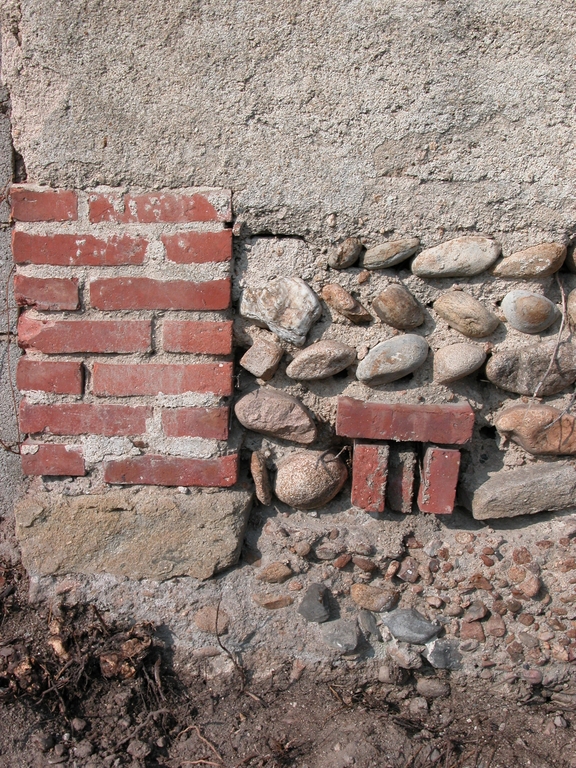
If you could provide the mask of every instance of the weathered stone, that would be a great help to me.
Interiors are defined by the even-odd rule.
[[[359,302],[347,291],[339,285],[333,283],[324,286],[321,295],[325,302],[334,310],[356,324],[370,322],[373,318],[366,308]]]
[[[350,595],[353,601],[362,608],[375,612],[390,611],[398,601],[399,594],[397,590],[388,589],[372,585],[357,584],[353,584],[350,589]]]
[[[358,621],[361,631],[368,637],[372,637],[379,642],[383,641],[374,616],[372,612],[365,609],[359,610]]]
[[[517,330],[529,334],[539,333],[549,327],[557,318],[559,314],[555,305],[545,297],[528,291],[519,290],[509,292],[504,298],[501,304],[502,311],[510,325]]]
[[[267,467],[264,455],[258,451],[252,452],[250,463],[250,470],[254,481],[256,498],[264,505],[269,505],[272,500],[272,491]]]
[[[418,693],[427,698],[438,698],[448,696],[450,693],[450,687],[449,682],[435,678],[423,677],[418,679],[416,689]]]
[[[504,390],[524,395],[533,396],[538,388],[537,394],[541,397],[559,393],[576,381],[576,350],[571,343],[561,343],[555,353],[555,343],[531,344],[518,350],[511,349],[499,352],[492,356],[486,365],[486,375],[489,380]],[[549,371],[550,361],[554,355],[554,359]]]
[[[328,593],[327,589],[323,584],[313,583],[308,587],[298,608],[298,613],[304,617],[308,622],[321,623],[327,621],[330,615],[329,610],[325,603]]]
[[[507,631],[506,626],[501,616],[497,613],[493,613],[487,621],[485,625],[485,629],[487,634],[494,637],[504,637]]]
[[[500,254],[501,248],[497,242],[480,236],[462,236],[423,251],[412,262],[412,272],[419,277],[427,278],[450,277],[470,277],[482,273],[494,263]]]
[[[201,631],[212,634],[227,634],[229,626],[229,616],[223,609],[216,606],[205,606],[196,612],[193,616],[194,623]]]
[[[448,638],[441,638],[428,643],[423,654],[424,656],[434,668],[456,670],[460,669],[462,657],[459,651],[459,645],[458,641]]]
[[[360,239],[356,237],[349,237],[335,249],[331,252],[328,258],[328,265],[334,269],[344,269],[354,265],[358,260],[363,249],[363,245]]]
[[[538,455],[576,455],[576,418],[569,413],[564,414],[559,410],[551,406],[541,405],[517,405],[506,409],[499,414],[494,422],[499,433],[507,439],[511,439],[531,454]]]
[[[527,279],[550,276],[559,270],[565,261],[567,250],[566,246],[556,243],[542,243],[542,244],[530,247],[504,258],[493,266],[491,272],[495,277],[504,278],[523,278]]]
[[[566,311],[567,317],[573,329],[576,325],[576,288],[569,293],[567,301]]]
[[[368,573],[372,573],[378,570],[378,567],[374,561],[368,558],[361,556],[356,555],[352,557],[352,562],[361,570]]]
[[[331,647],[344,653],[353,652],[356,648],[359,641],[359,634],[356,622],[350,621],[343,619],[339,619],[326,623],[322,628],[322,637],[325,643]]]
[[[260,388],[240,398],[234,409],[239,422],[246,428],[256,432],[304,444],[310,444],[315,440],[317,432],[312,416],[302,403],[296,398],[271,388]]]
[[[372,270],[389,268],[398,264],[415,254],[419,247],[420,243],[419,238],[408,238],[384,243],[366,251],[363,258],[362,265],[365,269]]]
[[[558,511],[576,506],[576,466],[570,464],[546,463],[517,468],[507,471],[500,471],[479,487],[473,495],[472,510],[474,518],[478,520],[513,517],[526,514],[533,514],[543,511]]]
[[[421,668],[423,663],[420,652],[408,643],[393,641],[387,643],[386,650],[388,655],[401,669],[417,669]]]
[[[480,302],[470,295],[462,291],[450,291],[439,297],[434,303],[433,307],[437,314],[442,318],[453,328],[468,337],[475,338],[487,336],[494,332],[499,324],[498,318]]]
[[[313,509],[323,506],[336,496],[346,481],[348,474],[344,461],[329,452],[306,451],[292,454],[278,464],[275,488],[276,496],[286,504],[299,509]]]
[[[479,620],[483,618],[488,614],[488,610],[485,604],[480,600],[473,601],[465,612],[463,618],[463,622],[466,623]]]
[[[291,378],[301,380],[318,380],[327,378],[346,369],[356,360],[356,350],[347,344],[334,340],[321,340],[308,347],[296,356],[286,369],[286,374]]]
[[[486,358],[486,354],[480,346],[467,343],[457,343],[439,349],[434,355],[434,381],[444,384],[455,382],[471,374],[482,366]]]
[[[426,360],[429,348],[426,340],[419,336],[412,334],[405,334],[377,344],[359,364],[356,373],[358,380],[371,385],[376,385],[392,382],[417,370]]]
[[[254,343],[240,359],[240,365],[258,378],[268,381],[274,376],[284,352],[282,346],[271,336],[258,335]]]
[[[424,314],[422,308],[413,296],[402,284],[392,283],[381,292],[372,303],[372,307],[381,320],[395,328],[402,330],[411,330],[421,325],[424,321]]]
[[[419,644],[424,644],[428,642],[440,632],[441,627],[430,622],[416,610],[412,608],[410,609],[397,609],[382,617],[382,622],[390,631],[397,640],[404,642]]]
[[[402,561],[396,575],[400,579],[409,583],[414,583],[419,579],[418,563],[413,557],[405,557]]]
[[[139,490],[114,491],[106,494],[57,497],[48,493],[35,493],[22,498],[15,510],[18,536],[24,564],[31,575],[57,575],[69,573],[109,573],[134,579],[148,578],[159,580],[187,575],[203,580],[235,564],[238,560],[253,496],[247,490],[223,490],[186,495],[157,488]]]
[[[460,624],[460,636],[461,640],[474,640],[480,642],[485,642],[485,634],[481,623],[477,621],[469,622],[462,621]]]
[[[519,588],[522,593],[527,597],[531,598],[535,598],[538,594],[542,588],[542,584],[540,580],[536,575],[532,574],[528,574],[526,578],[519,584]]]
[[[290,606],[295,601],[292,597],[288,595],[260,594],[253,594],[253,599],[259,606],[269,610],[276,610]]]
[[[321,316],[321,305],[314,291],[300,277],[281,277],[271,280],[264,288],[246,288],[243,293],[239,310],[241,315],[263,325],[282,339],[298,346],[302,346],[311,327]]]
[[[282,583],[288,580],[293,574],[293,573],[290,567],[284,563],[278,562],[273,562],[261,569],[258,573],[256,577],[259,580],[268,583]]]

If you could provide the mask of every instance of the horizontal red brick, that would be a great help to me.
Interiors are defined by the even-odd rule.
[[[232,363],[163,364],[151,363],[133,363],[119,364],[95,363],[93,371],[93,393],[99,396],[117,396],[156,395],[161,393],[169,395],[182,394],[187,392],[212,393],[219,395],[229,395],[233,392],[232,381]]]
[[[16,231],[12,235],[13,258],[16,263],[44,264],[68,266],[82,265],[93,266],[138,265],[143,264],[148,241],[141,237],[115,236],[104,239],[89,235],[58,234],[52,235],[39,235]]]
[[[168,320],[164,322],[163,333],[163,347],[165,351],[187,353],[227,355],[232,352],[232,321],[213,322],[207,321],[174,321]]]
[[[78,280],[74,278],[38,278],[17,274],[14,279],[14,290],[16,303],[20,306],[33,306],[40,310],[76,310],[79,306]]]
[[[211,459],[201,459],[174,457],[158,455],[146,455],[105,463],[104,478],[106,482],[114,484],[138,484],[175,486],[230,487],[238,481],[238,456],[233,455]]]
[[[162,425],[165,434],[170,437],[198,437],[219,440],[227,440],[228,436],[229,414],[229,408],[223,407],[206,408],[202,407],[186,407],[188,408],[170,409],[162,411]]]
[[[133,222],[152,223],[175,223],[221,221],[231,221],[231,194],[224,190],[215,190],[211,193],[196,193],[158,192],[139,195],[125,194],[121,203],[114,194],[94,193],[89,196],[89,218],[92,223],[108,222],[127,223]],[[219,199],[218,210],[210,198]]]
[[[107,436],[136,435],[144,434],[146,430],[146,419],[151,417],[151,409],[143,406],[130,406],[111,404],[92,404],[82,403],[60,404],[32,404],[23,399],[20,405],[20,431],[26,434],[34,434],[45,433],[55,435],[70,435],[97,434]]]
[[[138,321],[62,320],[42,320],[31,318],[25,312],[18,320],[18,344],[25,349],[34,349],[47,354],[90,352],[95,353],[117,353],[146,352],[151,346],[151,322],[147,320]]]
[[[474,412],[468,404],[444,405],[431,405],[389,404],[361,401],[346,397],[340,397],[338,401],[336,430],[338,435],[356,438],[383,440],[426,442],[445,444],[464,444],[471,438],[474,424]]]
[[[450,514],[453,510],[455,502],[460,462],[460,450],[429,447],[426,451],[421,472],[421,479],[418,497],[418,507],[423,512],[438,514]]]
[[[417,458],[415,449],[411,446],[403,445],[392,445],[390,449],[388,482],[386,492],[386,502],[391,510],[405,514],[409,514],[412,510],[417,466]]]
[[[194,311],[227,309],[230,303],[230,280],[226,279],[197,283],[186,280],[164,281],[143,277],[119,277],[94,280],[90,285],[90,300],[93,307],[103,310],[190,310]]]
[[[366,511],[380,513],[384,511],[388,468],[389,447],[384,445],[356,442],[354,446],[353,461],[352,491],[351,500],[353,505]]]
[[[21,357],[18,362],[16,380],[18,390],[44,391],[59,394],[81,395],[83,391],[83,370],[81,362],[45,361],[32,360],[26,357]]]
[[[22,456],[22,470],[25,475],[82,476],[86,474],[85,466],[81,448],[77,446],[68,446],[60,444],[38,445],[26,442],[23,447]],[[30,454],[30,450],[35,451]]]
[[[10,198],[12,209],[12,218],[17,221],[26,222],[60,222],[78,220],[78,202],[76,192],[69,190],[45,188],[41,190],[33,189],[23,186],[12,186],[10,193]]]
[[[229,261],[232,257],[232,232],[229,228],[218,232],[199,232],[189,231],[165,236],[160,237],[165,246],[167,259],[174,262],[186,264],[195,263],[220,262]]]

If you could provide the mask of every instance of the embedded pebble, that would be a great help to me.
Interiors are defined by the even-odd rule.
[[[417,682],[416,689],[418,693],[427,698],[438,698],[448,696],[450,693],[450,686],[448,682],[435,678],[421,677]]]
[[[322,625],[322,637],[325,643],[331,647],[344,653],[355,651],[359,641],[359,634],[356,622],[349,621],[344,619],[338,619]]]
[[[397,265],[416,253],[420,244],[419,238],[407,238],[383,243],[366,251],[364,255],[362,264],[365,269],[373,270],[378,269],[385,269]]]
[[[239,399],[234,408],[236,416],[241,424],[246,428],[256,432],[304,444],[310,444],[315,440],[317,432],[315,424],[309,412],[297,398],[270,388],[260,388]]]
[[[491,270],[491,274],[500,278],[513,278],[526,279],[550,276],[559,270],[565,261],[567,250],[566,246],[556,243],[543,243],[514,253],[497,262]]]
[[[460,625],[460,636],[461,640],[474,640],[480,642],[485,642],[485,634],[481,623],[477,621],[467,622],[462,621]]]
[[[420,652],[418,651],[408,643],[400,642],[395,640],[386,644],[386,650],[388,655],[397,665],[403,669],[417,669],[421,668],[423,663]]]
[[[486,616],[488,612],[486,605],[480,600],[475,600],[477,601],[473,601],[465,612],[463,618],[463,622],[467,623],[480,620]]]
[[[412,608],[410,609],[396,609],[383,617],[382,622],[390,631],[397,640],[409,643],[421,644],[425,644],[440,632],[441,627],[430,622],[416,610]]]
[[[277,369],[284,352],[282,347],[271,334],[266,336],[262,332],[255,340],[253,344],[242,357],[239,364],[255,376],[266,381],[271,379],[274,375]]]
[[[317,583],[311,583],[307,589],[297,610],[300,615],[309,622],[320,623],[327,621],[330,615],[329,610],[325,603],[328,594],[328,590],[323,584]]]
[[[292,604],[294,600],[291,596],[287,595],[261,594],[254,594],[253,599],[259,606],[269,610],[276,610],[287,607]]]
[[[405,557],[402,561],[396,575],[400,579],[406,582],[414,583],[419,579],[418,563],[413,557]]]
[[[296,356],[286,369],[286,375],[296,380],[318,380],[327,378],[344,370],[356,361],[356,350],[345,343],[333,340],[321,340],[308,347]]]
[[[433,368],[434,372],[434,381],[443,384],[455,382],[471,374],[482,366],[486,358],[486,353],[480,346],[463,342],[443,347],[434,354]]]
[[[446,638],[442,638],[433,641],[427,644],[423,655],[434,668],[442,669],[459,670],[461,666],[462,657],[459,651],[459,644],[457,640]]]
[[[533,455],[576,455],[576,418],[570,414],[562,414],[562,411],[551,406],[541,405],[517,405],[506,409],[497,415],[494,423],[498,431],[504,438],[512,440]]]
[[[498,318],[480,302],[470,295],[462,291],[450,291],[442,295],[434,302],[433,307],[437,314],[442,318],[453,328],[468,337],[475,338],[485,337],[493,333],[499,324]]]
[[[383,665],[379,667],[378,674],[378,680],[384,684],[401,685],[405,683],[408,677],[408,675],[406,671],[393,665]]]
[[[282,277],[271,280],[264,288],[245,288],[241,299],[239,311],[242,316],[262,324],[282,339],[298,346],[303,346],[310,327],[320,318],[322,310],[318,298],[312,289],[300,277]]]
[[[533,344],[516,350],[512,349],[499,352],[492,356],[486,366],[486,375],[490,381],[504,390],[519,394],[533,396],[538,387],[537,395],[541,397],[559,393],[576,381],[576,349],[568,342],[560,344],[555,355],[555,343],[549,343]],[[549,371],[550,361],[554,355],[554,361]]]
[[[215,606],[205,606],[199,610],[193,615],[193,619],[196,625],[202,632],[206,632],[212,634],[227,634],[229,626],[229,615],[221,608],[219,609]],[[218,626],[216,626],[216,617],[218,613]]]
[[[258,500],[265,505],[269,505],[272,500],[272,491],[267,467],[264,455],[260,451],[256,451],[251,454],[250,469],[255,487],[255,493]]]
[[[372,307],[380,319],[387,324],[399,330],[411,330],[423,324],[424,320],[424,314],[422,308],[414,297],[402,284],[392,283],[381,292],[372,303]]]
[[[359,611],[358,620],[360,628],[367,637],[373,637],[376,641],[380,642],[382,641],[382,637],[378,628],[375,618],[370,610],[363,609]]]
[[[292,454],[288,456],[278,464],[274,491],[277,497],[285,503],[298,509],[313,509],[325,505],[340,491],[348,476],[347,468],[343,461],[330,452],[307,451]]]
[[[470,277],[482,273],[494,263],[500,254],[501,250],[500,244],[487,238],[479,236],[462,236],[423,251],[412,262],[412,272],[419,277],[427,278],[448,277]]]
[[[328,258],[328,263],[331,268],[339,270],[347,268],[355,264],[358,260],[363,249],[363,245],[360,239],[356,237],[350,237],[345,240],[331,252]]]
[[[259,580],[268,583],[282,583],[289,579],[293,574],[293,573],[290,567],[284,563],[278,562],[273,562],[261,569],[258,573],[256,577]]]
[[[350,595],[353,601],[362,608],[375,612],[390,611],[398,601],[399,594],[397,590],[389,589],[372,585],[353,584],[350,589]]]
[[[429,348],[426,340],[419,336],[412,334],[406,334],[379,343],[373,347],[364,359],[359,363],[356,374],[358,380],[370,385],[384,384],[397,380],[413,372],[423,365],[426,360]]]
[[[373,319],[371,314],[366,310],[364,306],[359,302],[347,291],[338,284],[329,284],[324,286],[321,295],[325,302],[334,310],[348,319],[352,322],[357,324],[369,322]]]
[[[501,304],[501,308],[509,324],[518,331],[529,334],[539,333],[549,327],[558,318],[558,311],[555,305],[545,297],[528,291],[516,290],[508,293],[504,298]]]
[[[487,621],[485,625],[485,629],[488,635],[495,637],[504,637],[507,631],[506,626],[501,616],[497,613],[493,613]]]
[[[531,574],[523,581],[519,584],[519,588],[522,593],[527,597],[531,598],[535,598],[541,590],[542,585],[540,580],[536,575]]]

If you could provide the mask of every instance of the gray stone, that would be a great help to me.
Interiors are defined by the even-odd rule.
[[[328,258],[328,265],[334,269],[344,269],[354,265],[358,260],[363,249],[363,245],[360,239],[356,237],[349,237],[335,249],[331,252]]]
[[[18,503],[15,510],[18,536],[25,566],[31,575],[61,575],[69,573],[97,574],[108,573],[133,579],[149,578],[159,580],[182,576],[205,579],[235,564],[238,560],[253,496],[246,490],[198,491],[188,495],[157,488],[148,488],[140,491],[127,490],[115,491],[106,494],[58,497],[49,493],[31,493]]]
[[[494,423],[498,431],[504,438],[512,440],[533,455],[576,455],[576,418],[569,413],[563,414],[561,410],[545,405],[517,405],[506,409],[497,415]]]
[[[266,337],[262,335],[265,332],[261,332],[252,345],[242,357],[240,360],[240,365],[258,378],[268,381],[274,376],[284,352],[283,348],[273,336]]]
[[[405,376],[421,367],[426,360],[429,348],[425,338],[412,334],[405,334],[377,344],[359,364],[356,373],[358,380],[371,385],[376,385],[392,382]]]
[[[415,254],[419,247],[420,243],[419,238],[408,238],[395,241],[386,242],[366,251],[363,258],[362,265],[365,269],[372,270],[389,268],[398,264]]]
[[[367,311],[363,305],[359,302],[347,291],[339,285],[333,283],[324,286],[321,295],[325,302],[334,310],[356,324],[369,322],[373,319],[371,314]]]
[[[448,638],[440,638],[427,643],[423,655],[434,668],[454,670],[459,670],[462,665],[462,657],[459,648],[459,643],[457,640]]]
[[[507,320],[512,327],[524,333],[530,334],[539,333],[549,327],[557,318],[559,313],[555,305],[545,297],[528,291],[516,290],[508,293],[504,298],[501,305],[502,310]]]
[[[385,624],[396,639],[403,642],[419,644],[425,644],[440,632],[441,627],[430,622],[415,609],[397,609],[382,617],[382,623]]]
[[[434,303],[434,311],[452,327],[467,337],[476,338],[487,336],[494,332],[499,324],[498,318],[480,302],[470,295],[462,291],[450,291],[439,297]]]
[[[315,509],[328,503],[340,491],[347,479],[348,475],[345,463],[329,451],[307,451],[290,454],[278,464],[274,490],[277,497],[286,504],[299,509]]]
[[[418,693],[427,698],[438,698],[448,696],[450,693],[450,686],[448,682],[437,678],[426,677],[418,678],[416,689]]]
[[[365,609],[359,610],[358,621],[361,631],[368,637],[373,637],[375,641],[382,642],[382,637],[378,628],[375,617],[371,611]]]
[[[469,277],[480,274],[489,268],[496,260],[500,254],[501,250],[500,244],[487,238],[478,236],[464,236],[453,239],[434,247],[422,251],[414,260],[412,264],[412,272],[419,277],[427,278],[450,277]]]
[[[340,619],[325,624],[322,628],[322,637],[325,643],[331,647],[344,653],[353,652],[356,648],[360,639],[356,622]]]
[[[549,276],[558,271],[565,261],[567,250],[566,246],[556,243],[543,243],[517,252],[503,259],[495,264],[491,271],[495,277],[504,278],[529,279]]]
[[[271,388],[260,388],[241,398],[236,404],[234,409],[237,418],[244,427],[256,432],[304,444],[310,444],[315,440],[317,432],[314,421],[310,413],[298,399]]]
[[[304,617],[308,622],[321,623],[327,621],[331,615],[325,602],[328,594],[328,590],[323,584],[317,583],[312,583],[308,587],[298,608],[298,613]]]
[[[482,347],[468,343],[457,343],[440,348],[434,355],[433,369],[434,373],[434,381],[443,384],[455,382],[469,375],[479,369],[486,360],[486,354]]]
[[[397,329],[404,330],[411,330],[423,324],[424,320],[424,314],[422,308],[411,293],[402,284],[392,283],[381,292],[372,303],[372,307],[381,320]]]
[[[319,380],[327,378],[344,370],[356,361],[356,350],[347,344],[333,340],[321,340],[308,347],[296,356],[286,369],[286,374],[291,378],[301,380]]]
[[[561,343],[555,353],[555,343],[547,343],[535,344],[517,349],[504,350],[493,355],[486,365],[486,377],[501,389],[519,394],[533,396],[536,392],[541,397],[559,393],[576,381],[576,350],[571,343]],[[552,357],[554,364],[549,368]]]

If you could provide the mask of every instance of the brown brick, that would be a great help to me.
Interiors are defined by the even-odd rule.
[[[424,458],[418,500],[419,509],[423,512],[438,514],[450,514],[453,510],[455,502],[460,462],[460,454],[459,450],[430,447],[426,450]]]
[[[151,417],[151,409],[141,406],[132,407],[123,405],[74,403],[66,404],[32,404],[23,399],[20,405],[20,430],[26,434],[34,434],[45,433],[55,435],[70,435],[97,434],[106,436],[137,435],[145,434],[146,429],[146,419]]]
[[[165,351],[184,353],[227,355],[232,352],[232,321],[226,321],[213,322],[207,321],[186,321],[166,320],[163,329],[163,347]]]
[[[103,310],[139,310],[144,309],[155,310],[190,310],[194,311],[227,309],[230,303],[230,279],[224,279],[198,283],[186,280],[164,281],[143,277],[119,277],[115,278],[93,280],[90,286],[90,300],[93,307]]]
[[[169,261],[185,264],[229,261],[232,257],[232,232],[229,228],[218,232],[200,232],[188,231],[160,237],[166,248],[166,256]]]
[[[14,290],[16,303],[20,306],[32,306],[40,310],[76,310],[79,306],[78,279],[74,278],[37,278],[17,274],[14,279]]]
[[[12,186],[10,192],[10,199],[12,207],[12,217],[15,221],[28,222],[60,222],[78,220],[78,204],[76,192],[70,190],[45,188],[40,190],[22,186]]]
[[[52,235],[39,235],[16,231],[12,235],[13,258],[16,264],[45,264],[67,266],[83,265],[92,266],[139,265],[143,263],[148,241],[141,237],[115,236],[105,239],[89,235],[58,234]]]
[[[165,434],[170,437],[198,437],[219,440],[227,440],[228,436],[229,414],[229,408],[225,407],[186,407],[188,408],[169,409],[162,411],[162,425]]]
[[[26,441],[21,457],[22,461],[22,470],[24,475],[67,476],[84,476],[86,472],[81,448],[77,446],[70,446],[59,444],[34,444]],[[35,451],[29,454],[30,449]]]
[[[202,459],[186,458],[157,455],[145,455],[106,463],[104,473],[105,482],[115,484],[140,484],[174,486],[229,487],[237,483],[238,471],[238,456],[233,455],[211,459]]]
[[[355,442],[354,446],[353,463],[352,489],[351,500],[353,505],[369,512],[384,512],[385,498],[388,469],[389,446],[372,443]]]
[[[149,350],[151,342],[151,324],[149,320],[137,321],[127,321],[115,320],[105,321],[83,320],[40,320],[29,317],[28,313],[24,313],[18,320],[18,344],[25,349],[34,349],[47,354],[90,352],[95,353],[118,353],[145,352]]]
[[[18,362],[17,368],[16,383],[19,390],[42,391],[60,394],[82,395],[83,391],[83,370],[81,362],[47,361],[32,360],[26,357],[21,357]]]
[[[225,396],[232,394],[232,363],[167,364],[137,363],[117,364],[95,363],[93,373],[93,392],[99,396],[113,396],[156,395],[161,393],[169,395],[182,394],[187,392],[212,393]]]

